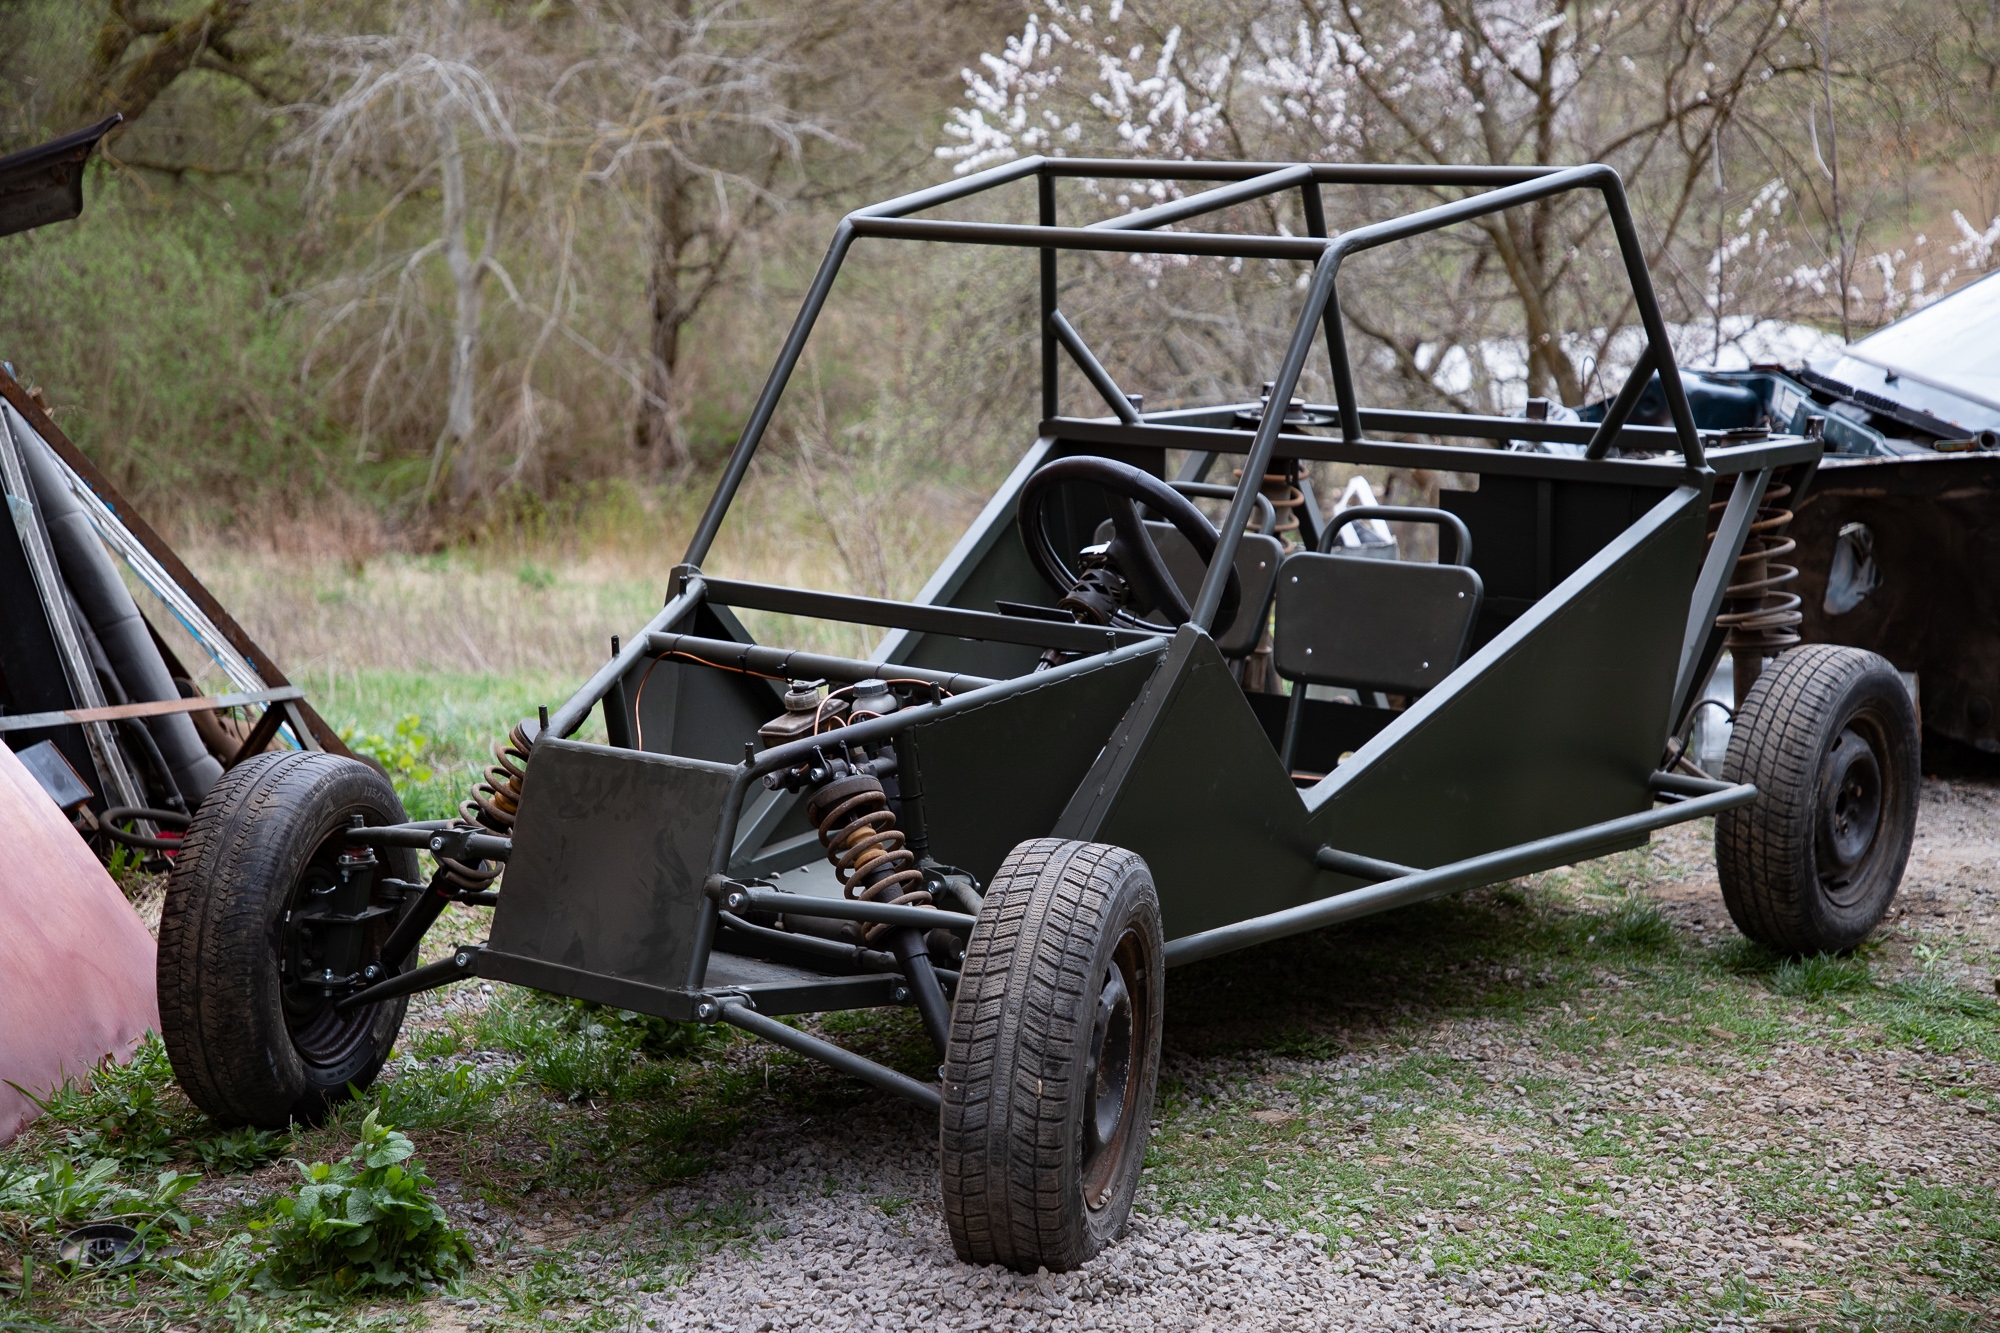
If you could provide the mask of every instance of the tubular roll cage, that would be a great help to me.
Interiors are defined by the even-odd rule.
[[[951,697],[843,727],[846,741],[865,744],[1106,665],[1167,653],[1176,635],[1027,618],[918,601],[893,601],[726,580],[701,570],[854,241],[881,238],[1036,249],[1039,253],[1043,441],[1245,456],[1237,486],[1199,488],[1231,499],[1186,632],[1210,633],[1243,534],[1261,497],[1257,483],[1276,457],[1580,481],[1620,480],[1654,488],[1707,487],[1732,477],[1729,496],[1688,605],[1668,722],[1680,719],[1720,648],[1714,621],[1768,483],[1782,469],[1806,485],[1821,453],[1819,439],[1791,437],[1705,449],[1689,408],[1619,175],[1611,167],[1536,168],[1141,161],[1032,157],[852,212],[841,221],[657,615],[550,716],[541,735],[571,737],[601,701],[610,717],[634,665],[662,654],[769,675],[853,681],[892,674],[941,686]],[[1337,275],[1349,255],[1576,190],[1603,196],[1648,345],[1597,425],[1493,416],[1361,408],[1357,402],[1337,294]],[[1057,306],[1058,255],[1064,250],[1310,261],[1313,271],[1268,402],[1288,404],[1318,335],[1328,347],[1339,437],[1286,432],[1283,409],[1263,412],[1253,434],[1216,426],[1216,407],[1140,413]],[[1362,879],[1364,886],[1171,941],[1166,961],[1177,964],[1610,851],[1653,829],[1751,802],[1756,788],[1655,771],[1647,787],[1670,804],[1425,870],[1319,847],[1317,868]],[[743,998],[704,990],[722,913],[731,905],[778,907],[805,914],[908,925],[910,909],[775,893],[729,877],[745,805],[758,779],[808,760],[821,741],[809,738],[759,751],[748,743],[719,816],[686,984],[693,1018],[728,1021],[930,1107],[938,1091],[750,1011]],[[672,632],[704,603],[1083,654],[1049,670],[998,680],[883,661],[838,658]],[[1199,194],[1081,227],[1056,224],[1056,181],[1084,179],[1218,181]],[[1484,192],[1334,236],[1327,233],[1321,188],[1330,185],[1467,186]],[[1302,237],[1183,232],[1169,226],[1292,189],[1299,192],[1310,235]],[[506,861],[509,841],[480,831],[416,823],[351,831],[350,841],[424,847],[441,854]],[[1033,176],[1040,212],[1037,226],[949,221],[912,216]],[[379,982],[343,1000],[343,1007],[428,988],[479,972],[476,944],[441,962]],[[1367,439],[1367,429],[1439,439],[1530,440],[1586,446],[1583,458]],[[1058,349],[1068,355],[1111,412],[1090,419],[1059,414]],[[1629,417],[1655,371],[1664,389],[1672,426],[1631,425]],[[972,918],[933,910],[925,920],[965,928]],[[1609,457],[1614,446],[1654,457]]]

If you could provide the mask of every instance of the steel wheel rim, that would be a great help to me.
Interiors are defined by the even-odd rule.
[[[1881,834],[1891,806],[1889,766],[1885,761],[1886,737],[1874,718],[1864,712],[1849,720],[1837,734],[1823,765],[1815,801],[1815,839],[1821,887],[1836,905],[1849,908],[1866,895],[1869,873],[1882,842]]]
[[[1120,1167],[1133,1136],[1134,1108],[1140,1096],[1142,1038],[1149,1023],[1140,938],[1135,930],[1126,930],[1118,942],[1092,1005],[1092,1025],[1085,1070],[1085,1097],[1080,1128],[1083,1190],[1086,1205],[1094,1211],[1109,1205],[1118,1187]]]
[[[316,957],[308,937],[309,928],[296,924],[297,916],[338,879],[333,866],[345,841],[336,834],[323,841],[313,854],[290,894],[279,927],[279,953],[285,964],[280,980],[283,1017],[293,1048],[307,1065],[334,1069],[349,1061],[373,1040],[372,1030],[380,1005],[369,1005],[343,1012],[334,1009],[334,998],[326,997],[319,986],[300,981]],[[371,927],[364,938],[363,965],[379,959],[382,931]],[[385,865],[378,874],[377,892],[379,896],[379,876],[389,873]]]

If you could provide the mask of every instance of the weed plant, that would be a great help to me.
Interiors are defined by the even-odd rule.
[[[286,1289],[308,1288],[341,1294],[407,1288],[455,1275],[472,1255],[468,1244],[430,1194],[434,1182],[426,1175],[409,1138],[380,1121],[378,1112],[371,1110],[361,1123],[359,1140],[345,1160],[299,1167],[306,1182],[293,1197],[279,1198],[251,1228],[266,1232],[268,1251],[258,1279]]]

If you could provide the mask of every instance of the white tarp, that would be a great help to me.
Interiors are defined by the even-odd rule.
[[[2000,272],[1971,284],[1844,349],[1847,356],[2000,411]]]

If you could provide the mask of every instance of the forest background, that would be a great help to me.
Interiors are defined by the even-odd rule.
[[[0,9],[0,148],[22,148],[121,110],[127,118],[91,166],[81,220],[0,241],[0,354],[47,396],[55,417],[301,679],[366,671],[552,673],[591,663],[656,600],[842,211],[1021,154],[1616,165],[1624,175],[1684,364],[1702,365],[1782,340],[1855,337],[2000,265],[2000,0],[1639,0],[1619,6],[1533,0],[1178,0],[769,3],[752,0],[13,0]],[[876,594],[909,595],[1033,434],[1037,403],[1032,256],[883,242],[858,247],[711,565]],[[1609,393],[1633,351],[1634,317],[1601,212],[1574,198],[1356,260],[1342,282],[1366,402],[1510,411],[1535,393],[1576,405]],[[1295,267],[1098,257],[1068,263],[1061,303],[1122,384],[1155,405],[1256,393],[1296,310]],[[1170,183],[1083,184],[1062,196],[1066,221],[1111,215],[1172,195]],[[1330,191],[1330,223],[1349,227],[1451,192]],[[1224,215],[1225,227],[1304,230],[1275,200]],[[984,197],[952,214],[1028,220],[1031,190]],[[1394,499],[1423,493],[1426,478],[1376,476]],[[1081,378],[1065,383],[1066,405],[1089,408]],[[1304,391],[1328,394],[1319,364]]]

